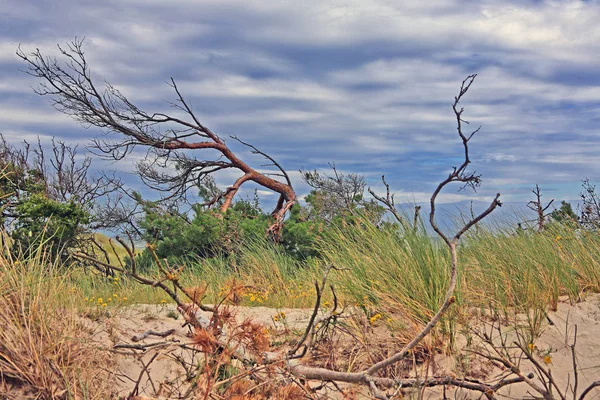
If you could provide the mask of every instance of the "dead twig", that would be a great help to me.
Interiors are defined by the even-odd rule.
[[[174,344],[178,343],[174,341],[160,341],[162,342],[157,342],[145,344],[117,344],[113,346],[113,349],[117,350],[118,349],[131,349],[136,350],[145,351],[151,348],[161,347],[166,346],[173,344]]]
[[[162,332],[158,332],[151,330],[149,330],[141,334],[133,336],[131,339],[133,342],[137,342],[142,340],[150,336],[166,337],[175,333],[176,329],[169,329],[169,330]]]
[[[158,357],[159,353],[155,353],[147,363],[145,365],[141,360],[142,366],[143,366],[138,378],[134,387],[130,393],[129,397],[137,396],[139,393],[139,386],[141,382],[142,378],[145,373],[148,373],[148,369],[154,360]]]

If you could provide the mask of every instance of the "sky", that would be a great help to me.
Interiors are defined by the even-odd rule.
[[[22,72],[26,65],[14,54],[19,44],[26,53],[39,48],[45,55],[57,54],[55,46],[85,36],[84,50],[96,83],[111,82],[140,107],[152,112],[167,111],[175,96],[167,82],[172,76],[202,122],[221,136],[236,135],[276,158],[289,172],[300,197],[310,190],[300,179],[299,169],[327,171],[331,162],[341,171],[363,174],[374,191],[383,193],[380,177],[384,174],[398,202],[423,202],[461,159],[462,151],[451,106],[463,79],[470,74],[479,74],[462,104],[472,128],[482,127],[471,143],[472,169],[482,174],[483,182],[477,193],[449,188],[439,200],[445,204],[475,199],[486,203],[499,191],[505,202],[517,204],[532,200],[531,189],[538,183],[548,198],[578,200],[582,179],[600,182],[600,23],[600,2],[591,1],[485,1],[441,0],[437,1],[329,0],[159,0],[1,0],[0,5],[0,131],[10,143],[41,140],[46,144],[51,136],[84,147],[103,131],[83,126],[54,110],[48,99],[32,93],[37,81]],[[133,189],[143,187],[132,171],[137,155],[110,165],[94,159],[95,168],[120,172]],[[231,148],[259,170],[263,161],[230,140]],[[236,177],[220,174],[216,182],[225,188]],[[265,202],[276,195],[260,190]]]

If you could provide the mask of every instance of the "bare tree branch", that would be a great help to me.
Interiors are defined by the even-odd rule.
[[[168,192],[168,198],[184,197],[190,187],[199,185],[206,176],[225,169],[234,169],[243,173],[243,177],[227,188],[220,211],[225,212],[242,184],[252,181],[265,188],[280,194],[280,199],[273,213],[276,221],[271,230],[278,231],[287,211],[297,200],[289,178],[281,166],[265,153],[246,143],[236,139],[271,161],[283,174],[287,182],[282,183],[251,167],[233,153],[221,138],[200,122],[173,79],[170,84],[178,97],[173,106],[187,118],[163,113],[149,113],[137,107],[115,87],[106,82],[103,90],[99,90],[92,79],[90,69],[85,59],[82,40],[75,39],[65,47],[57,46],[64,60],[61,64],[56,58],[44,57],[39,49],[29,54],[19,48],[17,54],[28,66],[27,73],[42,81],[35,90],[37,94],[50,97],[55,108],[87,126],[95,126],[117,135],[116,141],[94,139],[93,145],[101,154],[119,160],[127,156],[138,146],[147,149],[146,160],[138,165],[138,172],[144,182],[152,188]],[[211,159],[199,159],[194,156],[199,152],[205,153],[210,150],[221,156]]]
[[[407,224],[396,208],[394,198],[394,194],[390,194],[390,186],[386,181],[384,175],[382,175],[381,179],[386,189],[386,197],[378,196],[369,186],[368,192],[378,201],[384,205],[389,212],[391,212],[395,219],[400,223],[403,228],[407,229]],[[417,216],[414,217],[417,218]]]
[[[554,199],[550,200],[546,206],[543,205],[542,200],[542,194],[538,184],[537,183],[532,192],[535,196],[535,200],[527,202],[527,207],[536,212],[537,218],[536,220],[538,228],[538,232],[542,232],[545,227],[546,218],[553,213],[545,213],[554,201]]]
[[[438,323],[455,299],[453,295],[457,281],[457,267],[458,263],[457,246],[462,235],[471,227],[491,213],[502,204],[499,200],[500,194],[496,196],[487,209],[469,221],[450,239],[440,230],[435,221],[435,202],[439,194],[444,187],[453,182],[458,182],[474,188],[478,187],[481,181],[480,176],[465,170],[470,163],[468,143],[479,130],[479,128],[467,135],[463,133],[462,124],[467,122],[462,119],[463,109],[457,108],[460,101],[467,92],[476,76],[471,75],[463,81],[460,91],[453,104],[453,109],[456,116],[458,132],[463,144],[464,152],[464,162],[458,167],[454,167],[449,176],[438,185],[433,194],[430,201],[431,206],[430,221],[433,228],[448,246],[451,254],[451,270],[449,283],[444,300],[438,311],[421,331],[397,353],[381,361],[374,364],[362,372],[342,372],[302,365],[290,364],[290,371],[297,376],[307,379],[331,380],[343,382],[369,384],[373,382],[380,386],[390,387],[398,384],[394,379],[373,377],[377,372],[391,365],[400,361],[422,341]],[[471,388],[476,391],[483,387],[477,385],[469,385],[453,383],[458,386]],[[487,393],[492,388],[486,387],[482,392]],[[408,382],[402,381],[403,386]]]

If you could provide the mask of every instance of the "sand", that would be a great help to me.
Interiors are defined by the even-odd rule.
[[[199,354],[192,358],[191,353],[176,346],[160,345],[144,352],[114,347],[125,344],[145,344],[177,341],[181,344],[189,342],[187,334],[189,329],[182,327],[184,321],[172,305],[137,305],[118,310],[108,317],[86,322],[96,332],[94,338],[100,345],[115,351],[115,395],[126,396],[132,391],[145,364],[154,357],[152,364],[139,380],[138,393],[143,396],[168,398],[174,394],[171,382],[185,373],[184,363],[201,362]],[[541,336],[535,340],[534,358],[544,366],[544,356],[550,356],[548,367],[559,387],[569,398],[573,398],[571,390],[574,380],[572,355],[570,346],[574,339],[575,326],[577,326],[576,363],[577,363],[579,392],[593,382],[600,379],[600,295],[590,294],[583,301],[572,304],[566,299],[561,299],[557,310],[548,312],[548,320],[544,321]],[[307,323],[312,311],[307,309],[274,309],[262,307],[235,307],[237,321],[249,318],[260,323],[275,333],[285,332],[289,335],[300,335]],[[458,340],[460,357],[437,354],[427,373],[439,375],[447,373],[460,376],[457,367],[458,359],[467,360],[471,374],[484,381],[495,380],[500,370],[488,362],[479,360],[465,352],[465,348],[472,348],[476,340],[469,341],[463,334]],[[498,394],[498,398],[539,398],[524,382],[501,389]],[[446,395],[450,398],[464,399],[479,398],[481,394],[463,389],[447,388]],[[165,338],[150,336],[138,342],[133,342],[132,337],[149,330],[164,332],[173,329],[175,333]],[[423,398],[433,399],[442,398],[443,392],[440,387],[423,391]],[[523,372],[535,372],[530,362],[525,360],[519,365]],[[275,322],[272,317],[283,311],[286,316],[286,323]],[[588,395],[585,399],[600,399],[600,387]],[[371,398],[366,390],[362,389],[358,398]],[[505,331],[511,337],[515,337],[506,326]],[[524,320],[524,316],[516,315],[516,319]],[[185,391],[185,387],[177,387],[178,391]],[[417,398],[416,393],[407,396]],[[473,319],[480,322],[485,319]]]

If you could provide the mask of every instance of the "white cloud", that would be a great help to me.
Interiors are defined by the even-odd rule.
[[[20,108],[3,104],[0,103],[0,126],[31,125],[55,125],[72,126],[74,123],[70,117],[52,110],[42,110],[33,106],[29,108]]]

